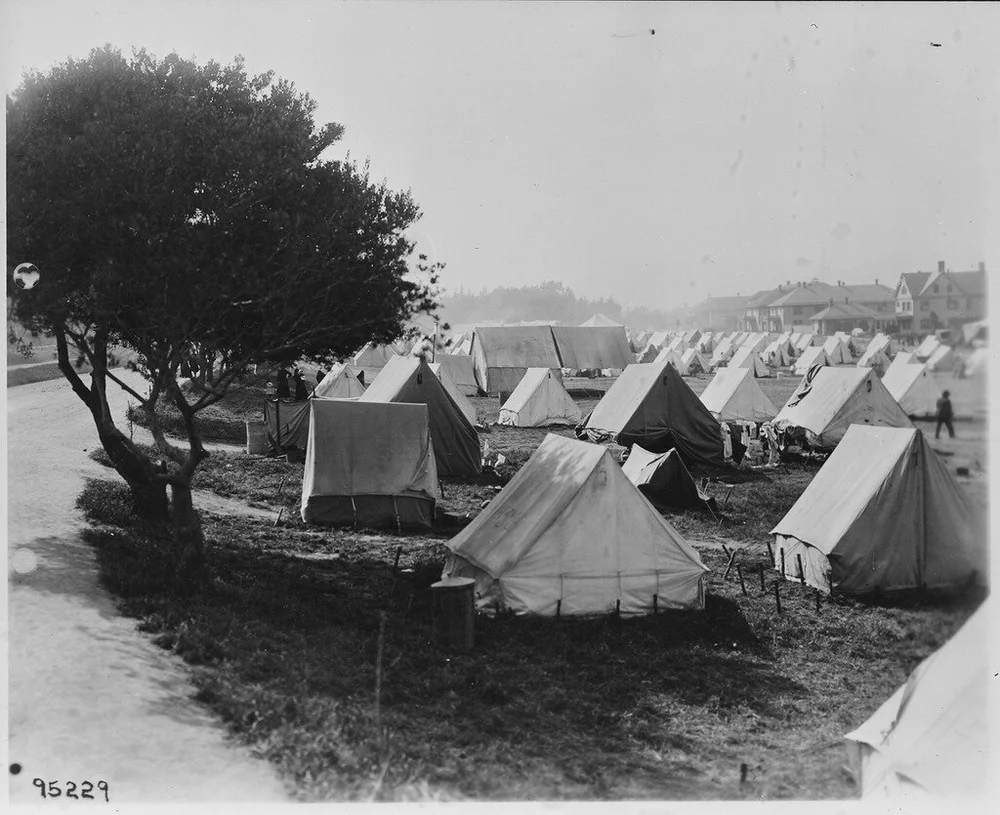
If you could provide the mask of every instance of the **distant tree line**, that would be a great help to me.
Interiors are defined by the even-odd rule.
[[[573,325],[582,323],[598,312],[625,325],[637,327],[661,328],[665,329],[674,327],[687,309],[672,309],[668,311],[648,308],[625,308],[611,297],[592,299],[578,296],[568,287],[558,281],[546,281],[533,286],[503,287],[475,292],[463,289],[442,295],[440,301],[440,313],[451,325],[464,325],[487,321],[491,322],[550,321]]]

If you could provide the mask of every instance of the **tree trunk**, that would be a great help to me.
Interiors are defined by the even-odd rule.
[[[172,512],[177,558],[177,570],[176,575],[179,589],[186,591],[196,591],[206,586],[208,582],[208,573],[204,537],[199,516],[193,505],[190,483],[180,484],[175,482],[171,484],[172,500]]]
[[[99,431],[99,438],[115,469],[129,485],[137,514],[148,519],[165,521],[169,520],[166,485],[155,478],[159,474],[154,464],[150,461],[114,426]]]

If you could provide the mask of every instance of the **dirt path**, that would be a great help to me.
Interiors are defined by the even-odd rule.
[[[12,802],[39,801],[32,779],[109,782],[112,802],[269,802],[290,800],[269,764],[228,743],[222,727],[191,698],[193,691],[185,665],[159,649],[116,611],[114,602],[99,585],[93,552],[78,536],[84,521],[73,505],[85,476],[107,477],[109,472],[86,456],[97,443],[93,424],[68,386],[62,379],[8,389],[8,550],[9,762],[21,764],[21,773],[8,776]],[[231,509],[218,497],[204,508],[212,512]],[[115,393],[114,411],[123,417],[126,400]]]

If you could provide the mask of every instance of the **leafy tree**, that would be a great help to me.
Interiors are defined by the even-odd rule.
[[[415,276],[407,265],[414,247],[403,233],[420,215],[411,197],[370,180],[367,166],[322,157],[344,132],[339,124],[314,124],[314,101],[271,73],[249,75],[239,57],[231,65],[197,64],[173,54],[159,60],[141,50],[128,57],[109,46],[43,73],[28,74],[7,102],[9,267],[30,259],[43,275],[34,289],[14,292],[12,314],[28,330],[54,336],[61,371],[92,415],[101,442],[144,514],[171,521],[177,542],[179,578],[189,586],[205,577],[204,539],[191,496],[191,477],[206,455],[199,432],[198,413],[241,385],[250,365],[308,358],[323,362],[348,354],[367,341],[388,342],[400,335],[407,320],[420,311],[434,313],[435,284],[441,265],[418,262]],[[152,461],[117,428],[108,406],[107,389],[117,384],[139,402],[163,459]],[[187,450],[169,443],[156,416],[162,398],[170,401],[185,419]],[[147,393],[137,392],[115,371],[111,348],[124,348],[150,385]],[[75,357],[92,365],[89,386],[74,367]],[[179,385],[180,370],[195,372],[191,388]]]

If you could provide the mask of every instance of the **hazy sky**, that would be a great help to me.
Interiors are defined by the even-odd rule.
[[[667,308],[713,295],[735,294],[808,277],[894,283],[900,272],[934,268],[938,258],[961,270],[986,260],[986,224],[1000,212],[988,210],[986,165],[1000,145],[997,109],[1000,7],[995,4],[636,4],[348,3],[252,0],[203,2],[58,2],[6,0],[0,4],[1,66],[8,92],[26,67],[41,69],[105,43],[224,62],[241,53],[253,72],[273,69],[318,100],[318,121],[337,121],[347,128],[338,150],[371,161],[374,176],[411,191],[425,213],[415,233],[429,255],[448,264],[442,281],[449,289],[560,280],[587,296],[613,295],[622,303]]]

